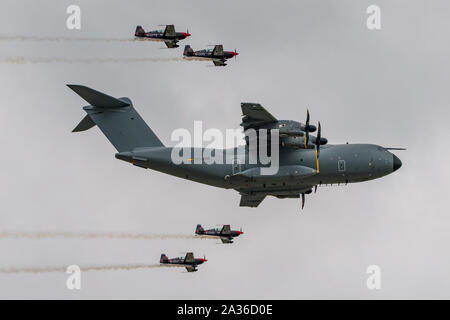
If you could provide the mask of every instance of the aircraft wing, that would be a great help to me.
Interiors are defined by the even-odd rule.
[[[212,56],[218,57],[222,57],[224,56],[223,45],[215,45],[215,46],[212,52]]]
[[[221,235],[230,235],[231,233],[230,225],[224,225],[221,231],[220,232]]]
[[[213,59],[213,62],[215,66],[225,66],[226,64],[223,60],[215,59]]]
[[[163,34],[163,37],[172,38],[174,38],[176,34],[175,31],[174,25],[167,25]]]
[[[197,271],[196,267],[194,266],[187,266],[185,267],[188,273],[189,272],[193,272]]]
[[[177,48],[178,46],[176,41],[164,41],[168,49],[169,48]]]
[[[240,204],[241,207],[258,207],[259,204],[265,199],[266,195],[241,195],[241,199]]]
[[[188,252],[186,255],[184,262],[185,263],[189,264],[189,263],[191,264],[195,262],[194,256],[192,252]]]
[[[226,244],[230,243],[234,243],[233,242],[230,238],[226,237],[220,237],[220,238],[223,244],[224,243],[228,243]]]
[[[257,126],[261,124],[279,121],[275,117],[264,108],[261,104],[255,103],[241,103],[241,106],[243,117],[241,125],[246,129],[249,126]]]

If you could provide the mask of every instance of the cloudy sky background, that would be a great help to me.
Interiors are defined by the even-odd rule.
[[[83,273],[81,291],[70,291],[65,287],[66,273],[0,275],[0,298],[153,298],[211,298],[215,299],[248,298],[450,298],[450,259],[448,255],[450,219],[447,206],[449,169],[449,73],[449,1],[376,1],[381,8],[382,31],[369,31],[366,27],[366,9],[373,1],[230,1],[223,3],[204,1],[4,1],[0,16],[0,36],[24,35],[58,37],[132,37],[137,23],[150,30],[160,24],[173,23],[180,32],[189,28],[192,37],[173,50],[162,50],[159,43],[112,42],[0,41],[0,57],[120,58],[181,58],[184,43],[196,49],[221,42],[228,49],[241,53],[224,68],[207,67],[212,63],[193,61],[85,64],[74,63],[18,64],[0,62],[0,143],[3,151],[0,160],[0,231],[29,231],[111,232],[191,234],[197,223],[212,226],[225,223],[244,228],[245,234],[231,246],[219,245],[213,240],[32,240],[0,239],[0,267],[157,263],[162,251],[173,257],[192,250],[198,256],[206,255],[209,261],[196,273],[185,273],[177,268]],[[318,193],[308,196],[305,210],[301,213],[299,200],[268,198],[257,209],[239,207],[239,195],[231,190],[221,190],[136,167],[114,159],[115,150],[97,128],[78,134],[70,133],[82,117],[84,101],[64,85],[68,83],[83,84],[117,97],[129,96],[138,111],[166,145],[173,145],[169,137],[175,128],[192,129],[194,120],[203,120],[205,128],[238,128],[241,119],[240,101],[259,102],[278,118],[304,121],[307,106],[314,122],[321,121],[324,136],[332,143],[363,142],[409,149],[396,153],[404,163],[402,169],[380,180],[346,186],[319,188]],[[366,267],[375,264],[382,268],[382,290],[373,291],[366,289]],[[67,5],[78,3],[82,11],[81,31],[66,30]]]

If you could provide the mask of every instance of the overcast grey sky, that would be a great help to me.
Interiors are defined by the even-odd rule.
[[[81,291],[70,291],[65,287],[66,273],[0,275],[0,298],[270,298],[450,298],[449,215],[448,205],[449,151],[449,58],[450,3],[443,1],[233,1],[221,2],[201,1],[16,1],[4,0],[0,16],[0,36],[21,35],[75,37],[131,37],[138,23],[148,30],[169,22],[193,35],[176,50],[162,50],[159,43],[110,42],[0,41],[0,57],[63,57],[72,58],[181,57],[184,44],[191,44],[195,50],[217,42],[241,54],[224,68],[207,67],[211,62],[181,61],[134,63],[74,64],[53,63],[20,65],[0,62],[0,143],[3,151],[0,160],[0,231],[32,231],[192,233],[197,223],[213,226],[224,222],[244,229],[245,234],[231,246],[219,245],[213,240],[26,240],[0,239],[0,267],[148,263],[158,262],[162,251],[173,257],[191,249],[197,255],[206,254],[209,261],[196,273],[185,274],[178,269],[158,269],[83,273]],[[278,118],[304,121],[307,106],[314,122],[321,121],[323,134],[331,143],[364,142],[409,149],[398,153],[404,166],[393,174],[375,181],[341,187],[324,187],[308,197],[305,210],[301,213],[299,200],[266,199],[258,209],[239,208],[239,195],[234,191],[217,189],[129,165],[114,158],[115,150],[97,128],[78,134],[70,132],[83,116],[84,101],[66,87],[66,83],[83,84],[117,97],[128,95],[141,115],[166,145],[171,145],[170,134],[176,127],[192,129],[194,120],[204,120],[204,128],[238,128],[241,119],[240,101],[259,102]],[[82,8],[81,31],[68,31],[65,25],[67,6],[74,3]],[[380,265],[382,272],[382,290],[372,291],[366,289],[367,265]],[[366,27],[366,8],[371,4],[380,5],[382,30],[370,32]]]

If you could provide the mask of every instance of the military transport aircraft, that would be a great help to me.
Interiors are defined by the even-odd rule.
[[[115,98],[87,87],[79,85],[67,85],[90,104],[83,108],[87,114],[73,131],[76,132],[88,130],[96,124],[117,150],[115,157],[139,167],[158,171],[189,180],[221,188],[237,190],[241,196],[240,206],[257,207],[268,196],[274,196],[278,198],[302,198],[302,209],[305,201],[305,194],[309,194],[320,185],[345,184],[371,180],[385,176],[399,169],[402,164],[399,158],[390,152],[399,148],[388,148],[371,144],[327,144],[328,140],[321,136],[320,122],[317,128],[309,123],[309,111],[305,124],[290,120],[278,120],[258,103],[241,103],[243,116],[241,124],[246,131],[250,129],[279,129],[279,167],[275,174],[266,175],[266,167],[271,166],[260,159],[254,164],[247,160],[253,151],[250,147],[229,149],[184,148],[182,157],[187,158],[181,163],[174,163],[172,151],[178,152],[176,148],[166,147],[139,115],[129,98]],[[205,155],[207,150],[212,155],[228,157],[231,153],[233,158],[222,163],[207,163]],[[199,155],[193,162],[191,155]],[[317,136],[310,135],[317,129]]]
[[[213,237],[216,237],[221,239],[222,243],[229,243],[229,244],[233,243],[233,238],[237,237],[242,234],[243,234],[242,229],[238,231],[239,230],[231,230],[230,225],[225,225],[220,229],[218,228],[205,230],[199,223],[196,228],[195,234],[198,235],[205,235]]]
[[[185,257],[186,258],[180,257],[169,259],[165,254],[161,254],[160,263],[164,265],[181,265],[185,267],[188,272],[196,272],[197,270],[197,266],[204,263],[205,262],[207,262],[206,258],[194,258],[194,256],[192,252],[188,252]]]
[[[157,41],[161,41],[165,42],[166,46],[169,48],[175,48],[179,47],[177,44],[179,40],[185,39],[191,35],[188,30],[185,32],[176,32],[174,25],[167,25],[164,30],[157,30],[146,32],[139,24],[136,28],[135,35],[136,39],[143,40]]]
[[[213,49],[205,49],[197,51],[193,50],[190,45],[186,45],[183,54],[185,59],[190,60],[212,60],[215,66],[226,66],[226,60],[238,55],[237,51],[223,51],[223,45],[215,45]]]

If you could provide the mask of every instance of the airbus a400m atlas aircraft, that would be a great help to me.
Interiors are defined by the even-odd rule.
[[[134,109],[130,98],[115,98],[87,87],[78,85],[67,85],[91,105],[83,107],[87,114],[73,131],[77,132],[87,130],[97,125],[117,150],[115,157],[142,168],[155,170],[182,178],[221,188],[237,190],[241,196],[240,206],[257,207],[267,195],[279,198],[302,198],[302,209],[305,201],[305,194],[309,194],[321,184],[334,184],[359,182],[371,180],[385,176],[399,169],[402,164],[399,158],[388,150],[397,148],[387,148],[371,144],[328,144],[327,139],[321,137],[321,129],[320,122],[317,128],[309,123],[309,111],[305,124],[290,120],[278,120],[258,103],[241,103],[243,116],[241,124],[246,131],[250,129],[267,129],[269,140],[271,136],[270,130],[279,133],[279,140],[276,145],[279,149],[279,166],[275,173],[269,175],[262,172],[268,165],[259,160],[254,164],[246,161],[252,151],[250,147],[229,149],[209,149],[209,154],[229,156],[230,151],[234,158],[228,163],[206,163],[204,156],[208,150],[203,148],[186,148],[186,160],[179,164],[174,162],[172,155],[175,148],[165,146]],[[200,161],[192,161],[191,155],[200,154]],[[317,137],[309,134],[317,130]]]

